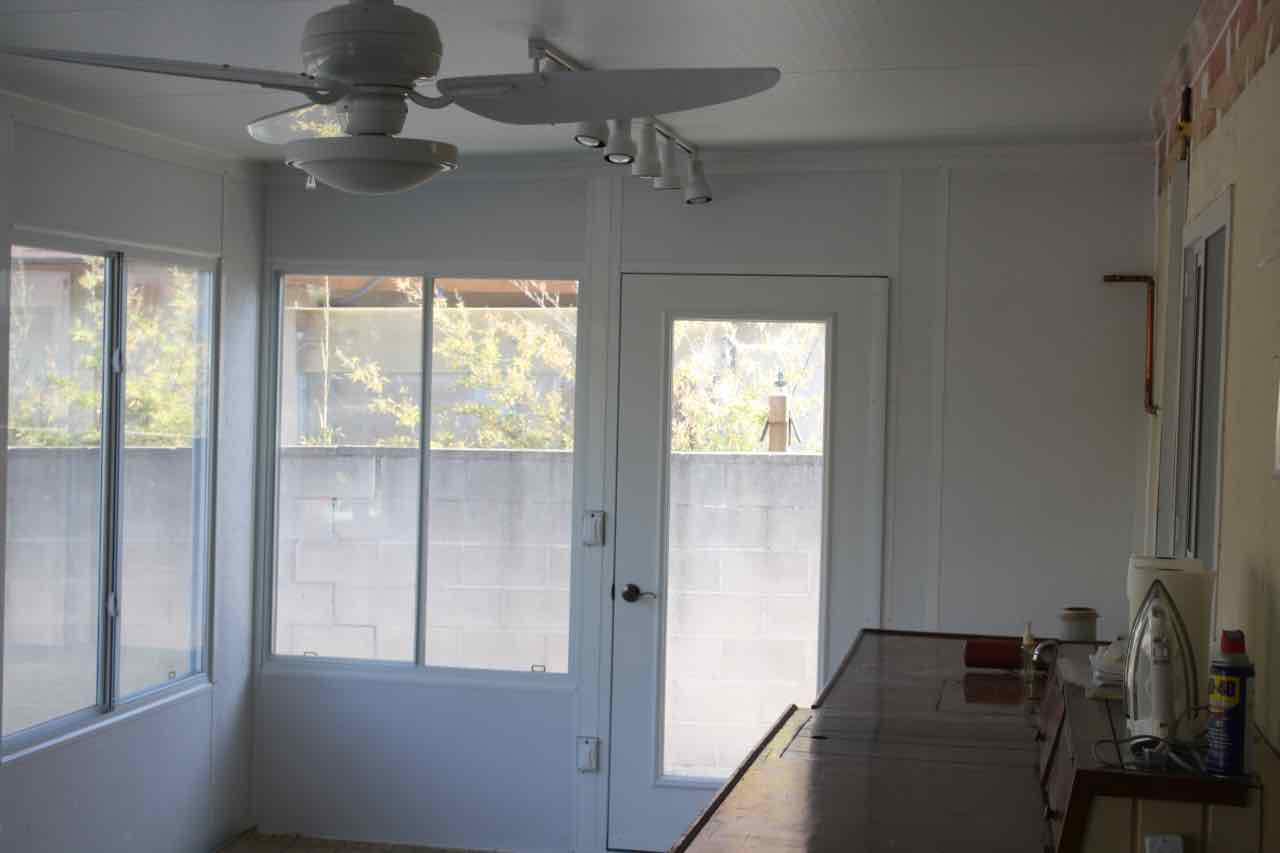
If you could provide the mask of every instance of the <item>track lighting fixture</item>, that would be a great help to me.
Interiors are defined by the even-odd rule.
[[[653,182],[653,189],[670,190],[680,189],[683,185],[679,170],[679,165],[677,159],[677,146],[671,138],[664,136],[658,147],[661,173]]]
[[[610,119],[608,141],[605,151],[604,158],[608,163],[616,165],[630,165],[635,159],[636,147],[631,135],[631,119]]]
[[[609,130],[604,121],[584,121],[577,124],[573,139],[580,145],[590,148],[601,148],[605,146],[608,138]]]
[[[638,150],[636,158],[632,166],[632,176],[644,178],[658,178],[661,174],[661,167],[658,155],[658,143],[656,129],[652,118],[641,118],[640,123]]]
[[[705,175],[700,157],[695,153],[689,157],[685,184],[684,203],[692,205],[705,204],[712,201],[712,195],[710,187]]]

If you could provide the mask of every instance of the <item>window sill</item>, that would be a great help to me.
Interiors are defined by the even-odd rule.
[[[160,709],[196,698],[211,690],[213,685],[207,675],[202,673],[139,697],[104,715],[90,709],[18,732],[4,738],[0,765],[8,766],[52,749],[91,737],[105,734],[119,724],[142,717]]]
[[[263,678],[342,679],[373,681],[389,684],[405,684],[428,688],[458,688],[495,689],[528,692],[572,693],[577,689],[576,678],[570,673],[541,673],[428,666],[422,667],[409,663],[400,663],[317,658],[295,658],[283,656],[270,656],[262,666],[259,673]]]

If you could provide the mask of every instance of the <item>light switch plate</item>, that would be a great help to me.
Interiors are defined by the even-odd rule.
[[[590,736],[579,736],[576,741],[577,749],[577,768],[579,772],[596,772],[599,768],[599,754],[600,738]]]
[[[1144,837],[1144,853],[1185,853],[1185,849],[1183,837],[1177,834],[1149,834]]]
[[[605,545],[605,512],[601,510],[586,510],[583,515],[581,533],[581,543],[586,546],[598,547]]]

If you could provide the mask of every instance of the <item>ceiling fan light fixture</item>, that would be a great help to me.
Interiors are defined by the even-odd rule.
[[[608,163],[615,165],[630,165],[636,158],[636,146],[631,134],[631,119],[609,119],[609,128],[608,143],[605,149],[604,158]]]
[[[583,121],[578,123],[573,139],[578,144],[588,148],[602,148],[606,145],[609,135],[609,129],[604,121]]]
[[[684,200],[685,204],[694,205],[706,204],[711,202],[713,198],[710,186],[705,176],[703,165],[699,156],[695,154],[690,157],[688,163],[685,184]]]
[[[632,172],[633,176],[644,178],[656,178],[661,176],[661,166],[658,154],[658,137],[653,118],[642,118],[640,122],[639,140],[636,158],[632,164]]]
[[[372,135],[305,139],[294,141],[285,146],[285,163],[299,169],[320,182],[344,192],[363,195],[387,195],[411,189],[442,173],[457,168],[458,152],[456,146],[434,141]]]
[[[671,138],[664,136],[658,147],[658,151],[660,163],[660,175],[653,180],[653,188],[660,190],[674,190],[682,188],[683,183],[679,170],[677,158],[677,146]]]

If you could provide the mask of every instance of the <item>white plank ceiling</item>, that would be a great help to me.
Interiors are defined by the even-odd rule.
[[[1129,140],[1149,134],[1149,111],[1159,80],[1197,6],[1196,0],[629,0],[406,0],[406,4],[434,17],[443,35],[445,76],[527,71],[527,36],[539,34],[597,67],[775,65],[784,72],[777,88],[749,100],[667,117],[679,130],[707,148],[922,142]],[[329,0],[0,0],[0,41],[32,46],[124,53],[301,71],[298,46],[306,17],[335,3]],[[301,102],[296,96],[235,85],[57,65],[27,59],[0,58],[0,86],[239,156],[271,161],[279,152],[246,136],[243,124],[259,115]],[[466,154],[571,151],[568,128],[502,126],[452,108],[439,111],[412,110],[405,135],[450,141]]]

